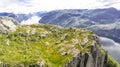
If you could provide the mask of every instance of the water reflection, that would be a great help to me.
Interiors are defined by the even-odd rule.
[[[111,39],[104,37],[100,37],[100,41],[104,49],[108,51],[108,53],[112,56],[120,63],[120,44]]]

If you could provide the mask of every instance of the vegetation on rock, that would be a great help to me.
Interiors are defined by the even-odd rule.
[[[80,53],[85,53],[89,54],[91,50],[90,47],[94,45],[98,41],[95,41],[96,35],[94,34],[90,31],[82,29],[70,28],[65,28],[48,25],[21,25],[23,26],[18,26],[17,30],[13,32],[2,34],[4,33],[0,33],[0,67],[64,67],[67,63],[71,61],[73,57],[75,57]],[[100,52],[103,52],[99,55],[105,55],[105,51],[99,46],[101,45],[97,45],[100,50]],[[110,64],[112,65],[112,60],[109,60]],[[111,67],[116,67],[114,66],[113,66]]]
[[[115,60],[113,60],[115,59],[110,56],[108,56],[108,67],[120,67],[120,64]]]

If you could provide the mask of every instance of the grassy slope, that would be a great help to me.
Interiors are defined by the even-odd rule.
[[[92,36],[95,35],[91,32],[86,30],[81,29],[65,28],[61,28],[49,25],[32,25],[30,26],[19,26],[17,30],[13,32],[6,34],[4,34],[0,33],[0,64],[10,64],[11,67],[15,66],[19,66],[28,67],[37,64],[45,64],[46,66],[53,67],[61,67],[72,58],[73,54],[74,53],[68,51],[71,49],[67,48],[67,46],[65,46],[69,44],[73,46],[74,46],[74,48],[79,50],[80,52],[82,51],[89,52],[88,48],[92,43],[93,41]],[[84,38],[85,38],[88,37],[87,39],[89,39],[89,42],[88,42],[86,47],[81,46],[84,42]],[[60,54],[63,52],[67,52],[67,55],[63,56]],[[78,44],[77,42],[73,42],[73,40],[76,40],[77,38]],[[61,50],[63,51],[60,51]]]
[[[115,59],[110,56],[108,56],[108,67],[120,67],[120,65]]]

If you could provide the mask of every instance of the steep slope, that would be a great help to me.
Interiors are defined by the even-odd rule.
[[[82,29],[70,28],[65,28],[48,25],[22,25],[24,26],[19,26],[16,31],[10,32],[9,34],[5,33],[7,34],[0,33],[0,66],[3,67],[120,67],[116,65],[118,64],[118,63],[109,57],[109,59],[107,53],[101,48],[98,37],[90,31]]]
[[[8,17],[0,17],[0,32],[5,33],[13,31],[15,31],[17,27],[18,23],[17,21],[12,18]]]

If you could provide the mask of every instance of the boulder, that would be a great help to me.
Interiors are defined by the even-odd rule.
[[[0,32],[5,33],[11,32],[16,30],[17,28],[18,23],[15,19],[8,17],[0,17]]]

